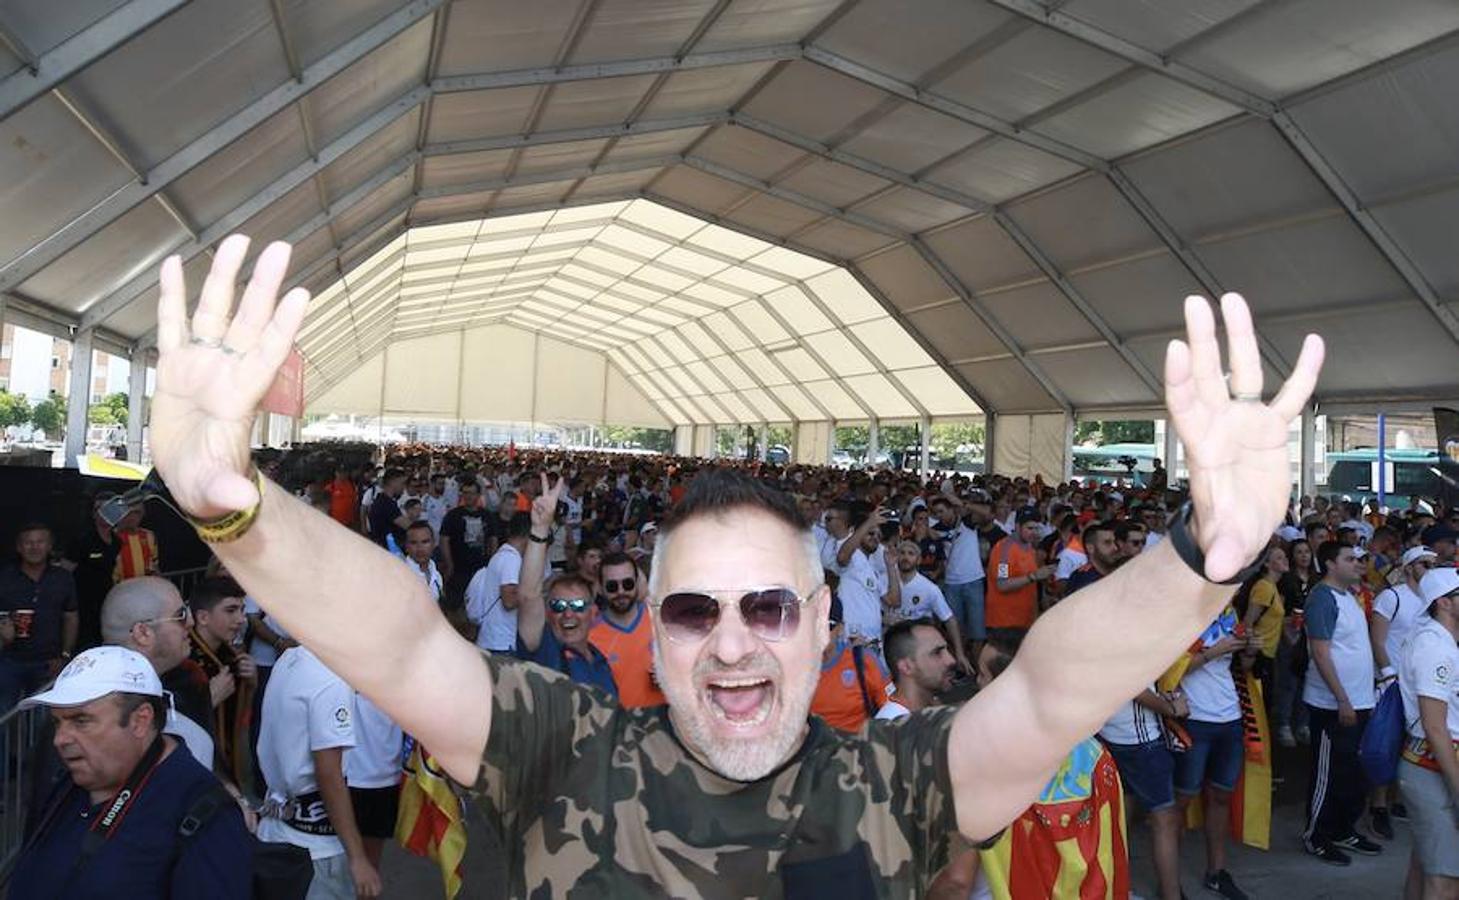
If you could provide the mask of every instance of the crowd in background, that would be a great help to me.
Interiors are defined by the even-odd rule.
[[[447,617],[483,650],[535,660],[641,707],[665,702],[653,672],[652,626],[645,614],[658,524],[706,468],[734,468],[795,495],[833,590],[832,630],[811,712],[847,732],[970,696],[1004,670],[1037,617],[1163,539],[1185,496],[1160,467],[1147,486],[1097,486],[978,474],[855,469],[534,448],[338,444],[262,453],[261,470],[346,528],[394,553],[421,575]],[[1272,743],[1312,748],[1305,848],[1315,859],[1338,866],[1381,851],[1397,820],[1415,819],[1414,884],[1459,885],[1453,820],[1443,832],[1423,799],[1459,776],[1436,764],[1422,722],[1413,727],[1404,784],[1369,785],[1356,757],[1364,723],[1382,687],[1397,678],[1414,710],[1421,706],[1406,665],[1411,637],[1443,623],[1459,581],[1437,581],[1429,573],[1453,568],[1459,513],[1415,497],[1397,512],[1319,496],[1299,499],[1227,609],[1161,679],[1075,750],[1040,800],[992,846],[964,848],[933,887],[938,896],[1047,896],[1055,883],[1129,884],[1123,793],[1148,814],[1161,897],[1182,897],[1177,847],[1189,806],[1203,808],[1207,861],[1202,886],[1226,897],[1245,897],[1226,865],[1232,816],[1250,815],[1252,741],[1264,742],[1270,780]],[[0,578],[0,709],[50,682],[73,657],[100,645],[130,650],[149,662],[172,707],[155,713],[155,732],[172,734],[238,803],[238,821],[212,829],[220,841],[188,842],[191,879],[243,878],[225,842],[244,843],[243,821],[265,842],[308,850],[317,897],[377,893],[382,846],[397,834],[401,772],[411,755],[408,737],[321,664],[216,565],[183,596],[156,574],[157,547],[137,507],[113,526],[100,513],[110,496],[98,496],[94,528],[59,553],[43,522],[21,528],[16,562]],[[56,757],[44,771],[79,784],[77,762],[114,751],[76,738],[70,723],[57,721]],[[16,878],[40,878],[73,838],[51,832],[22,859]],[[32,826],[43,836],[58,801],[40,786]],[[133,755],[150,753],[155,734],[139,731]],[[92,671],[137,660],[89,662]]]

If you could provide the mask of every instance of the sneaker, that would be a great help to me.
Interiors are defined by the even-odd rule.
[[[1336,866],[1345,867],[1351,865],[1351,858],[1343,851],[1326,842],[1314,843],[1310,841],[1304,841],[1304,848],[1305,852],[1323,862]]]
[[[1285,725],[1280,727],[1277,732],[1276,739],[1279,745],[1285,748],[1294,748],[1297,744],[1296,738],[1290,726]]]
[[[1296,730],[1295,735],[1297,741],[1302,744],[1305,745],[1310,743],[1310,729],[1303,727]]]
[[[1247,900],[1247,894],[1237,887],[1228,872],[1224,869],[1214,873],[1207,874],[1204,879],[1203,884],[1206,889],[1231,900]]]
[[[1408,821],[1409,815],[1405,805],[1400,802],[1396,802],[1390,805],[1389,810],[1391,816],[1394,820],[1403,821]]]
[[[1394,833],[1389,808],[1375,807],[1370,810],[1370,820],[1372,832],[1381,839],[1389,841],[1394,840]]]
[[[1333,842],[1333,845],[1344,850],[1368,856],[1375,856],[1380,854],[1383,849],[1381,845],[1359,834],[1353,833],[1347,837]]]

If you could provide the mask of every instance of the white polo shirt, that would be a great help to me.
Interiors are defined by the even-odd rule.
[[[354,695],[355,713],[354,725],[356,744],[344,754],[344,769],[348,786],[353,788],[374,789],[396,786],[400,783],[402,770],[403,733],[401,729],[382,711],[357,691]]]
[[[1399,680],[1407,733],[1415,737],[1426,737],[1420,717],[1419,697],[1443,700],[1447,705],[1447,725],[1451,739],[1459,739],[1459,645],[1444,626],[1432,618],[1425,617],[1415,628],[1402,652]]]
[[[279,657],[264,693],[258,751],[259,763],[270,790],[270,799],[283,801],[318,791],[318,786],[311,752],[335,748],[349,748],[355,746],[353,690],[305,647],[292,647]],[[308,849],[313,860],[328,859],[346,852],[338,836],[307,834],[272,816],[260,820],[257,835],[261,841],[291,844]]]
[[[1373,613],[1380,615],[1390,623],[1385,643],[1385,649],[1391,665],[1398,667],[1403,646],[1412,633],[1428,604],[1404,582],[1383,589],[1373,600]]]
[[[920,573],[914,572],[912,578],[901,582],[901,600],[900,611],[903,619],[915,619],[929,617],[941,622],[951,619],[953,615],[942,591],[929,579]]]
[[[515,609],[507,609],[501,602],[501,593],[503,585],[516,585],[519,581],[522,562],[521,554],[511,544],[503,544],[485,567],[477,571],[468,585],[465,596],[467,618],[480,626],[476,641],[477,647],[496,652],[509,652],[515,648],[517,640],[517,613]]]

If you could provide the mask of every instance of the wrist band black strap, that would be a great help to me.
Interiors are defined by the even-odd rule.
[[[1168,535],[1173,547],[1183,562],[1201,578],[1209,580],[1205,573],[1205,555],[1188,530],[1188,524],[1193,514],[1193,506],[1189,500],[1179,507],[1171,517],[1168,524]],[[1264,564],[1264,553],[1253,562],[1238,572],[1230,579],[1218,583],[1226,585],[1240,585],[1258,573]]]
[[[546,544],[550,543],[552,539],[550,534],[541,538],[535,534],[529,532],[528,536],[531,541],[537,543]]]

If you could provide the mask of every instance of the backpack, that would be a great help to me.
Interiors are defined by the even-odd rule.
[[[313,864],[309,850],[291,844],[263,842],[249,834],[248,839],[252,844],[254,863],[252,895],[256,900],[305,900],[313,874]],[[191,842],[221,810],[231,807],[237,801],[215,780],[211,780],[194,795],[178,827],[168,869],[175,867]]]
[[[1393,783],[1396,779],[1398,764],[1405,737],[1405,717],[1399,685],[1395,679],[1381,694],[1366,724],[1359,743],[1359,761],[1370,783],[1379,786]]]
[[[864,668],[865,664],[864,647],[860,645],[851,645],[854,666],[864,706],[868,719],[874,719],[879,708],[874,704],[867,686]]]

